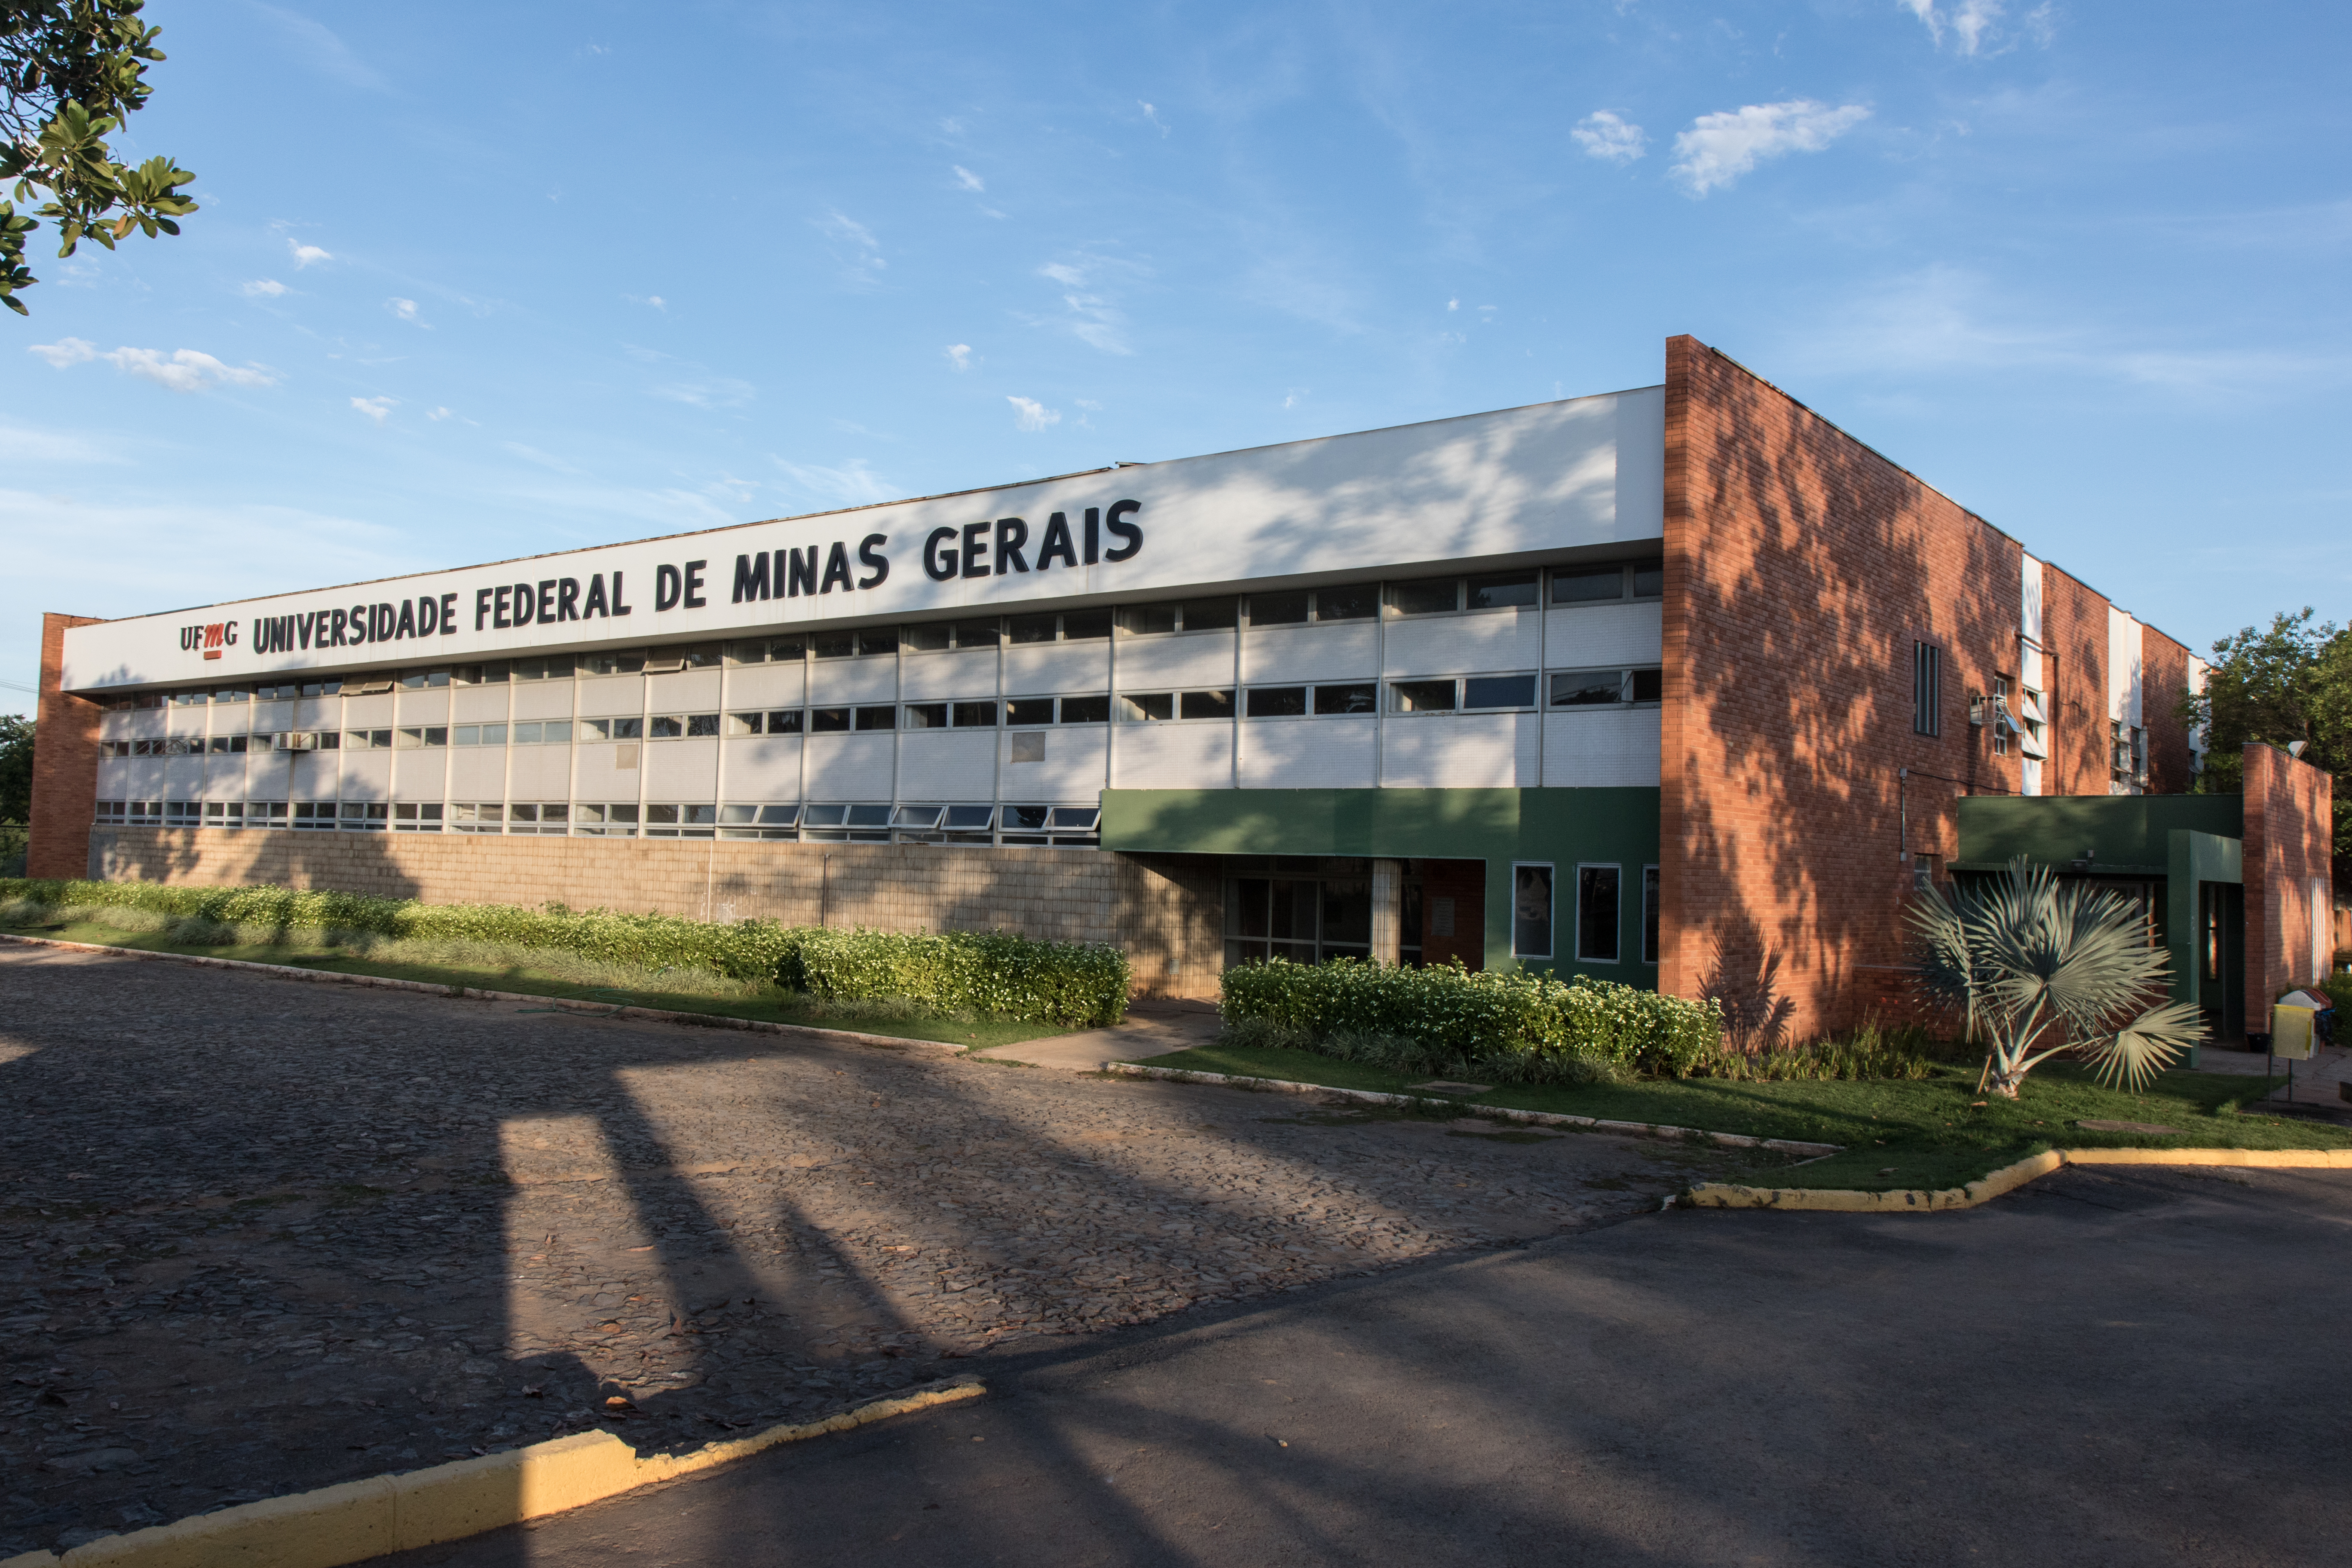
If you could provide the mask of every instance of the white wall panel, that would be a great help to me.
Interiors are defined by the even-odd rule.
[[[1000,799],[1019,803],[1074,803],[1097,801],[1104,785],[1108,726],[1072,726],[1005,732],[1001,742],[1007,748]],[[1011,760],[1010,746],[1014,736],[1041,735],[1045,742],[1045,756],[1042,762],[1017,763]]]
[[[574,683],[566,679],[516,683],[513,695],[512,717],[519,721],[571,717],[573,710]]]
[[[343,700],[339,698],[299,699],[293,704],[294,713],[289,728],[305,731],[313,730],[338,729],[342,727]],[[503,690],[499,699],[503,705]]]
[[[572,748],[560,744],[513,747],[509,753],[509,795],[513,798],[522,800],[562,800],[571,798]],[[709,746],[715,742],[698,742],[683,743]]]
[[[925,700],[990,698],[996,693],[997,655],[994,649],[972,649],[908,656],[904,661],[903,689],[906,700]]]
[[[439,801],[445,798],[449,752],[446,750],[397,751],[394,754],[392,798],[401,801]]]
[[[1539,613],[1532,609],[1391,620],[1387,626],[1385,644],[1387,671],[1392,676],[1432,675],[1531,668],[1538,664],[1540,634]]]
[[[646,683],[642,677],[613,677],[584,679],[578,681],[578,713],[588,716],[632,715],[644,712]],[[464,705],[470,693],[459,693],[460,717],[469,716]],[[497,715],[485,713],[479,716],[492,717]]]
[[[1662,605],[1654,602],[1555,609],[1549,612],[1545,663],[1551,668],[1595,668],[1614,665],[1656,665],[1662,663]]]
[[[736,667],[729,671],[725,699],[728,709],[740,710],[802,706],[806,689],[805,665],[795,663]]]
[[[1108,689],[1108,641],[1098,640],[1075,643],[1008,647],[1005,650],[1005,691],[1012,695],[1069,692],[1095,692]]]
[[[723,763],[722,792],[724,799],[740,802],[787,802],[800,799],[802,739],[797,736],[742,738],[726,742]]]
[[[635,742],[590,742],[574,747],[573,798],[593,802],[622,802],[638,798],[644,747]],[[453,798],[464,798],[453,786]]]
[[[165,798],[179,799],[193,799],[201,797],[204,776],[204,761],[201,757],[189,756],[167,758],[164,763],[163,791]]]
[[[2107,669],[2109,718],[2132,728],[2143,725],[2143,689],[2144,685],[2142,626],[2130,614],[2109,605],[2108,617],[2108,648]]]
[[[135,713],[128,711],[105,711],[100,714],[98,733],[100,740],[129,739],[134,734],[133,724]]]
[[[810,705],[824,707],[878,704],[895,701],[897,688],[896,660],[877,657],[814,661],[809,672]]]
[[[378,801],[389,798],[393,754],[383,750],[347,754],[342,761],[340,797],[346,799]]]
[[[825,802],[887,801],[891,795],[893,765],[893,736],[888,733],[832,733],[808,736],[808,799]]]
[[[163,798],[166,779],[165,760],[152,758],[136,758],[127,762],[126,791],[125,799],[159,800]]]
[[[291,760],[288,753],[248,754],[247,773],[247,799],[286,800],[290,798]]]
[[[1370,788],[1375,782],[1374,753],[1376,721],[1369,717],[1306,719],[1291,721],[1244,723],[1242,727],[1241,783],[1248,788]]]
[[[397,706],[398,722],[402,724],[439,724],[446,721],[450,706],[450,691],[445,688],[404,691],[398,694]]]
[[[1231,687],[1234,683],[1234,637],[1229,632],[1178,635],[1122,639],[1118,647],[1118,688],[1127,691]]]
[[[1230,787],[1232,781],[1232,725],[1226,722],[1180,722],[1127,723],[1117,727],[1115,752],[1117,787],[1142,789],[1192,789]]]
[[[899,761],[898,797],[903,800],[928,802],[973,802],[992,799],[993,754],[999,732],[984,729],[958,731],[915,731],[905,735]]]
[[[453,748],[449,775],[449,799],[460,801],[494,801],[505,798],[506,787],[507,750],[499,747]],[[627,794],[633,799],[635,792],[633,786]]]
[[[127,734],[132,738],[152,738],[165,735],[167,725],[167,713],[158,710],[139,710],[128,715]]]
[[[1364,622],[1252,630],[1244,640],[1244,679],[1250,684],[1375,679],[1377,673],[1376,628],[1372,622]]]
[[[390,692],[363,697],[344,699],[341,727],[346,729],[368,729],[390,727],[394,723],[394,698]],[[328,726],[322,721],[321,728]]]
[[[289,783],[289,799],[323,800],[335,798],[340,790],[341,752],[291,753]]]
[[[132,761],[122,758],[104,758],[99,763],[96,798],[110,800],[133,798],[127,792],[132,784],[135,777]]]
[[[1656,786],[1660,781],[1661,713],[1654,708],[1548,716],[1546,724],[1543,784],[1553,787]]]
[[[1401,787],[1516,787],[1521,783],[1520,720],[1532,731],[1534,715],[1502,714],[1391,719],[1386,727],[1382,784]]]
[[[717,668],[645,676],[649,690],[649,710],[656,713],[709,712],[719,709],[721,673]]]
[[[507,684],[502,683],[492,686],[456,689],[452,695],[452,721],[461,723],[483,721],[502,721],[508,718],[509,697]]]
[[[165,733],[172,736],[185,737],[200,736],[205,733],[209,716],[205,708],[175,708],[166,710]]]
[[[641,753],[646,773],[646,792],[647,800],[707,802],[716,800],[718,750],[720,742],[715,738],[701,738],[649,743]]]
[[[255,731],[276,732],[294,728],[293,716],[297,704],[291,701],[257,702],[253,705],[251,723]]]
[[[247,755],[227,754],[206,757],[205,763],[202,794],[204,798],[220,800],[239,800],[247,797]]]

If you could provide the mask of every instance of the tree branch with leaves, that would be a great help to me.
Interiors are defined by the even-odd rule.
[[[153,44],[161,30],[141,21],[144,0],[0,0],[0,301],[21,315],[30,314],[18,292],[38,281],[24,262],[27,242],[45,218],[59,229],[61,258],[72,256],[85,238],[110,249],[136,231],[149,237],[180,233],[176,220],[199,209],[180,189],[196,177],[163,155],[130,166],[115,159],[106,142],[152,96],[145,68],[166,58]]]

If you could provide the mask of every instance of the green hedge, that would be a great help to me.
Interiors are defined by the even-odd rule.
[[[130,882],[0,879],[0,900],[24,899],[54,907],[102,905],[138,908],[171,916],[291,930],[339,930],[401,938],[468,939],[559,951],[642,969],[699,968],[747,981],[770,981],[837,998],[908,997],[943,1010],[988,1014],[1024,1021],[1078,1025],[1116,1023],[1126,1012],[1129,974],[1125,954],[1109,946],[1033,941],[1007,933],[902,936],[871,931],[824,931],[754,919],[719,925],[674,916],[461,904],[436,905],[331,891],[304,891],[275,887],[209,888]]]
[[[1553,1064],[1582,1057],[1647,1073],[1685,1076],[1717,1051],[1721,1035],[1721,1007],[1716,1001],[1696,1002],[1579,975],[1569,982],[1517,973],[1470,973],[1459,965],[1411,969],[1346,959],[1311,966],[1278,960],[1226,970],[1222,981],[1222,1010],[1226,1018],[1263,1017],[1319,1038],[1332,1034],[1402,1036],[1515,1079],[1547,1079]]]

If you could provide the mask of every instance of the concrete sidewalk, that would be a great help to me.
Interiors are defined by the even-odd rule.
[[[1220,1020],[1215,1004],[1207,1002],[1145,999],[1131,1004],[1126,1019],[1115,1027],[1092,1030],[987,1049],[984,1054],[992,1058],[1083,1072],[1097,1072],[1107,1061],[1146,1058],[1212,1043],[1219,1031]]]
[[[2315,1047],[2312,1059],[2290,1063],[2267,1057],[2265,1053],[2204,1047],[2200,1048],[2197,1071],[2258,1076],[2271,1069],[2283,1079],[2265,1098],[2294,1102],[2342,1106],[2341,1086],[2352,1080],[2352,1048],[2323,1046]],[[2292,1067],[2292,1086],[2284,1081]]]

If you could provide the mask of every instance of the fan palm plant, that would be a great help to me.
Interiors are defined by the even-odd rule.
[[[1916,977],[1928,996],[1965,1016],[1971,1038],[1982,1037],[1990,1050],[1981,1089],[2014,1100],[2027,1073],[2052,1056],[2072,1049],[2086,1057],[2102,1080],[2137,1090],[2204,1032],[2201,1016],[2190,1004],[2149,1002],[2162,994],[2170,974],[2166,952],[2152,944],[2146,921],[2116,893],[2078,885],[2062,887],[2047,868],[2032,867],[2021,856],[2002,877],[1975,888],[1927,890],[1908,913],[1919,948]]]

